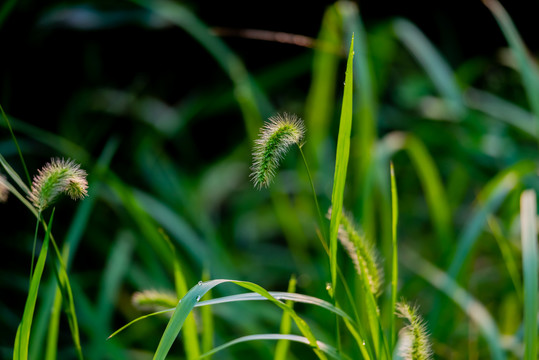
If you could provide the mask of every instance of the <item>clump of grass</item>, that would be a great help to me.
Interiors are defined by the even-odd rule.
[[[397,315],[402,318],[407,320],[408,324],[401,331],[402,340],[399,352],[400,356],[407,360],[428,360],[432,358],[432,352],[427,330],[425,323],[421,316],[417,312],[417,308],[411,306],[407,303],[403,301],[397,303],[396,310]]]
[[[274,177],[280,161],[291,145],[295,144],[301,147],[305,132],[304,122],[295,115],[285,113],[283,114],[270,117],[269,120],[261,130],[258,138],[255,142],[253,154],[253,161],[251,178],[255,186],[259,188],[268,187]]]
[[[81,199],[87,196],[87,192],[88,184],[86,179],[87,173],[77,164],[72,160],[67,160],[55,158],[38,171],[38,175],[34,176],[30,193],[28,197],[40,213],[56,201],[61,193],[65,193],[74,200]]]

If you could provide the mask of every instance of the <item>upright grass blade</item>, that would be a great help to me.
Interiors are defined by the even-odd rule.
[[[377,134],[376,123],[376,113],[377,109],[376,98],[375,83],[370,64],[370,54],[367,45],[367,33],[365,29],[357,6],[354,2],[348,1],[338,1],[335,6],[336,6],[342,18],[344,34],[348,34],[345,41],[350,41],[350,37],[353,33],[355,50],[354,69],[353,73],[355,97],[354,107],[354,140],[352,146],[352,158],[357,160],[354,170],[354,187],[361,188],[369,163],[374,159],[374,146]],[[362,219],[369,214],[361,214]],[[368,236],[372,234],[367,231]]]
[[[425,36],[414,24],[404,19],[396,19],[393,25],[396,35],[400,40],[410,51],[423,67],[440,93],[448,104],[452,113],[450,115],[458,118],[464,114],[464,106],[461,92],[451,69],[447,63]]]
[[[317,42],[322,45],[315,48],[312,69],[311,84],[306,102],[305,113],[306,126],[309,130],[309,140],[305,145],[305,150],[309,163],[313,165],[314,169],[318,169],[321,160],[324,140],[326,139],[330,126],[330,120],[333,114],[337,81],[336,81],[340,56],[338,52],[332,49],[338,49],[342,46],[341,24],[341,19],[335,5],[328,7],[324,14],[320,31]]]
[[[483,3],[487,6],[494,16],[504,35],[516,59],[530,106],[536,118],[536,129],[535,134],[539,139],[539,98],[537,95],[539,92],[539,72],[536,64],[530,56],[528,51],[516,28],[509,15],[500,3],[496,0],[483,0]]]
[[[308,340],[313,350],[320,359],[326,359],[326,357],[319,347],[316,339],[306,322],[299,317],[294,310],[280,301],[274,298],[271,294],[261,287],[253,283],[241,281],[221,279],[219,280],[213,280],[206,282],[201,282],[190,290],[180,301],[175,311],[164,332],[157,349],[154,355],[154,359],[165,359],[172,345],[179,333],[188,315],[204,295],[215,286],[225,283],[232,283],[257,293],[264,297],[290,315],[301,332]]]
[[[421,257],[411,249],[406,249],[402,254],[401,261],[404,266],[427,281],[442,292],[462,309],[478,327],[481,333],[485,339],[490,349],[492,359],[503,360],[507,357],[501,346],[501,340],[498,328],[496,323],[486,308],[455,281],[446,273],[442,271]]]
[[[347,63],[343,98],[337,145],[334,179],[331,202],[332,204],[332,210],[330,224],[330,260],[331,282],[334,296],[337,274],[337,237],[340,224],[343,204],[344,191],[350,150],[350,140],[352,123],[353,85],[353,71],[354,39],[352,38]]]
[[[257,335],[251,335],[238,338],[217,347],[208,352],[201,355],[200,358],[205,358],[216,353],[225,349],[233,345],[241,343],[250,341],[269,340],[276,340],[280,343],[286,341],[287,343],[291,341],[302,343],[307,345],[311,345],[308,338],[296,335],[282,334],[259,334]],[[341,353],[336,349],[320,341],[317,341],[317,344],[322,352],[334,359],[350,359],[349,357]]]
[[[195,321],[194,315],[192,313],[188,315],[185,321],[184,343],[187,359],[197,359],[200,355],[200,347],[198,337],[197,327]],[[174,278],[175,288],[178,299],[180,299],[188,292],[187,283],[184,274],[181,270],[180,263],[176,254],[176,249],[164,231],[160,229],[160,231],[164,239],[167,243],[173,255],[173,260]]]
[[[390,320],[389,345],[390,349],[393,349],[396,343],[395,322],[395,312],[397,300],[398,280],[398,255],[397,236],[398,214],[398,200],[396,183],[393,164],[391,161],[390,165],[391,187],[392,218],[392,264],[391,285]]]
[[[286,360],[290,342],[286,339],[280,339],[277,343],[274,356],[274,360]],[[286,313],[283,313],[281,320],[280,331],[280,335],[286,335],[290,333],[292,324],[290,316]],[[295,276],[292,276],[289,282],[287,293],[294,293],[296,290],[296,280]],[[293,309],[293,303],[291,300],[287,300],[286,305]]]
[[[201,309],[202,328],[201,341],[201,352],[205,353],[211,350],[214,346],[214,337],[215,329],[212,308],[208,306]],[[210,273],[207,267],[203,270],[202,279],[204,281],[210,281]],[[212,291],[208,291],[205,296],[207,299],[212,297]]]
[[[386,164],[389,158],[393,157],[397,151],[405,150],[410,158],[421,182],[429,209],[430,216],[437,235],[440,241],[440,251],[442,255],[448,252],[451,246],[453,239],[453,233],[451,223],[451,213],[449,203],[440,174],[434,160],[421,140],[412,134],[398,132],[394,132],[387,135],[382,139],[379,151],[379,163]],[[377,169],[373,166],[372,173]]]
[[[42,247],[40,251],[33,275],[30,284],[29,292],[27,297],[21,322],[18,329],[16,341],[14,347],[14,360],[24,360],[28,359],[29,345],[30,335],[34,312],[36,304],[39,287],[44,269],[49,245],[50,236],[54,214],[54,208],[53,210],[48,225]]]
[[[537,212],[536,195],[534,190],[525,190],[521,196],[521,227],[522,251],[524,290],[524,338],[525,350],[524,359],[528,360],[537,359],[538,353],[537,338],[538,328],[537,324],[538,304],[538,259],[537,236]]]

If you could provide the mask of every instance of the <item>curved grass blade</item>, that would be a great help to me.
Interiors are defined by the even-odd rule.
[[[333,188],[331,197],[332,209],[330,224],[330,266],[332,290],[332,296],[334,296],[337,274],[337,236],[341,221],[344,192],[350,149],[350,140],[352,124],[353,88],[353,70],[354,40],[352,36],[346,70],[344,91],[338,137],[337,146]]]
[[[29,292],[27,297],[21,322],[17,333],[16,342],[14,348],[14,360],[24,360],[28,359],[28,354],[30,335],[33,317],[40,283],[45,265],[49,244],[52,225],[54,214],[54,210],[53,208],[43,243],[30,284]]]
[[[534,61],[530,56],[528,51],[516,28],[509,15],[501,4],[496,0],[483,0],[483,2],[492,13],[501,29],[516,59],[530,106],[536,117],[536,127],[535,134],[539,138],[539,98],[537,95],[539,92],[539,72],[537,66]]]
[[[534,190],[525,190],[521,196],[521,226],[522,250],[524,290],[524,338],[525,350],[524,359],[531,360],[537,358],[537,338],[538,288],[538,259],[537,236],[537,212],[536,195]]]
[[[285,339],[280,339],[277,344],[275,349],[274,360],[286,360],[288,351],[290,346],[290,342]],[[285,335],[290,334],[291,330],[292,322],[290,317],[287,313],[283,313],[281,320],[280,329],[280,334]],[[289,281],[287,292],[290,293],[295,293],[296,289],[296,277],[292,276]],[[287,300],[286,305],[293,309],[294,304],[291,300]]]
[[[407,268],[427,281],[442,292],[460,307],[478,327],[486,341],[490,349],[492,359],[503,360],[506,358],[504,351],[501,346],[500,334],[496,323],[486,308],[463,288],[448,274],[442,271],[421,257],[411,249],[407,249],[402,253],[401,262]]]
[[[399,39],[409,50],[423,67],[440,93],[448,104],[451,111],[451,116],[458,118],[464,114],[465,107],[463,103],[462,95],[451,68],[422,32],[412,23],[404,19],[396,19],[393,24],[395,34]]]
[[[258,334],[256,335],[251,335],[238,338],[217,347],[208,352],[201,355],[200,358],[204,358],[208,356],[212,355],[229,347],[233,345],[245,342],[252,341],[266,340],[291,341],[302,343],[307,345],[311,345],[308,338],[296,335],[284,334]],[[316,341],[318,346],[322,352],[334,359],[351,359],[347,356],[339,353],[338,350],[320,341]]]
[[[309,344],[312,346],[313,350],[320,359],[326,359],[326,356],[319,349],[315,338],[306,322],[299,317],[294,310],[280,301],[274,298],[271,294],[261,287],[253,283],[248,282],[222,279],[205,282],[200,282],[187,293],[180,301],[164,332],[157,349],[154,355],[154,359],[165,359],[172,345],[179,333],[188,315],[204,295],[215,286],[225,283],[232,283],[257,293],[273,303],[289,314],[305,337],[309,340]]]

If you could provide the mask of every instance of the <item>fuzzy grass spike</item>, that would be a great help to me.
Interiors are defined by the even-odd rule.
[[[81,199],[87,196],[87,192],[88,184],[86,179],[87,173],[77,164],[72,160],[67,160],[55,158],[38,171],[38,175],[34,176],[30,193],[29,198],[35,207],[41,212],[56,201],[61,194],[65,193],[74,200]]]
[[[402,301],[397,303],[396,310],[397,315],[402,318],[407,320],[409,324],[406,325],[402,330],[402,334],[403,338],[400,346],[399,353],[405,360],[427,360],[432,359],[432,351],[425,323],[421,316],[417,313],[417,309],[409,305],[408,303]]]
[[[9,191],[7,186],[4,184],[8,181],[7,180],[4,176],[0,174],[0,203],[2,202],[6,202],[7,200],[8,195]]]
[[[268,187],[276,173],[280,161],[291,145],[295,144],[301,147],[305,131],[305,128],[302,120],[294,115],[285,113],[282,115],[278,115],[269,118],[269,120],[261,130],[258,138],[255,142],[253,154],[253,161],[251,178],[255,186],[259,188]]]
[[[341,218],[341,225],[338,234],[338,238],[342,245],[349,255],[353,262],[359,275],[365,276],[371,292],[374,296],[378,296],[381,292],[383,281],[383,271],[379,263],[379,255],[374,246],[358,229],[354,223],[350,215],[343,211]]]

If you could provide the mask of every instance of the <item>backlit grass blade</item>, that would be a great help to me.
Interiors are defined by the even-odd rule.
[[[257,335],[251,335],[238,338],[217,347],[208,352],[201,355],[201,358],[205,358],[229,347],[236,344],[252,341],[269,340],[285,341],[289,342],[290,341],[302,343],[307,345],[311,345],[308,338],[296,335],[284,334],[259,334]],[[320,350],[330,357],[334,359],[351,359],[344,354],[342,354],[336,349],[320,341],[317,341],[317,344]]]
[[[497,360],[504,360],[506,357],[505,353],[501,346],[501,337],[496,323],[486,308],[446,273],[442,271],[421,257],[411,249],[402,252],[401,262],[404,266],[417,275],[423,278],[443,293],[461,308],[476,325],[489,346],[491,358]],[[430,322],[428,326],[433,326]]]
[[[524,338],[525,350],[524,359],[530,360],[537,359],[537,337],[538,291],[538,259],[537,236],[537,212],[536,195],[534,190],[525,190],[521,196],[521,228],[522,250],[524,293]]]
[[[391,161],[390,166],[391,186],[392,220],[392,264],[391,283],[390,324],[390,340],[389,345],[390,349],[394,348],[396,342],[395,323],[395,312],[397,300],[398,282],[398,255],[397,236],[398,214],[398,199],[396,182],[393,163]]]
[[[20,177],[17,173],[10,165],[2,155],[0,153],[0,163],[4,169],[14,182],[23,190],[26,195],[30,193],[30,190],[28,186]]]
[[[308,340],[313,350],[320,359],[326,359],[326,356],[320,350],[317,344],[317,341],[306,322],[299,317],[294,310],[274,297],[263,288],[253,283],[248,282],[222,279],[205,282],[200,282],[187,293],[180,301],[164,332],[157,349],[154,355],[154,359],[165,359],[171,347],[178,335],[188,315],[206,293],[217,285],[225,283],[233,283],[246,289],[256,292],[289,314],[301,332]]]
[[[331,200],[332,206],[332,210],[330,224],[330,262],[331,282],[334,294],[336,284],[337,272],[337,236],[341,218],[345,185],[350,149],[350,140],[352,124],[353,88],[353,71],[354,39],[352,38],[347,63],[343,98],[337,145],[336,158],[333,187]]]
[[[393,132],[383,137],[379,150],[380,162],[386,164],[389,159],[394,156],[397,151],[405,150],[409,157],[421,182],[429,209],[429,213],[436,233],[440,242],[440,248],[442,254],[446,253],[449,249],[453,240],[453,236],[450,207],[441,177],[435,161],[423,142],[418,138],[412,134],[397,132]]]
[[[344,1],[340,1],[335,4],[342,18],[344,34],[347,34],[346,40],[350,41],[352,34],[354,38],[354,69],[353,73],[354,81],[354,94],[355,98],[354,107],[354,142],[352,145],[353,158],[358,158],[357,166],[353,169],[355,177],[354,182],[355,186],[361,186],[364,180],[363,178],[370,162],[373,158],[374,144],[376,140],[376,113],[377,109],[374,79],[371,69],[369,48],[367,46],[367,34],[362,21],[358,7],[354,2]]]
[[[536,95],[539,94],[539,72],[536,64],[530,55],[528,50],[525,45],[509,15],[501,4],[496,0],[483,0],[483,3],[487,6],[494,16],[504,35],[516,59],[523,83],[528,99],[531,108],[536,117],[536,136],[539,136],[539,97]]]
[[[50,236],[54,214],[54,210],[53,208],[44,239],[31,281],[29,290],[21,322],[19,326],[20,330],[17,331],[17,338],[14,347],[14,360],[24,360],[28,359],[30,334],[37,298],[39,287],[44,269],[49,246]]]
[[[395,36],[405,45],[423,67],[435,86],[446,101],[451,111],[451,116],[459,118],[464,112],[464,106],[460,90],[454,76],[451,68],[423,33],[412,23],[404,19],[397,19],[394,23]]]
[[[193,314],[189,314],[185,322],[184,343],[187,359],[197,359],[200,355],[200,349],[197,328]],[[161,234],[171,250],[173,257],[174,280],[176,293],[179,300],[188,292],[187,283],[179,262],[174,245],[164,231],[160,229]]]
[[[289,341],[285,339],[280,339],[277,344],[275,349],[274,360],[286,360],[289,347]],[[292,322],[290,317],[287,313],[283,313],[281,320],[280,329],[280,334],[285,335],[289,334],[291,330]],[[287,293],[294,293],[296,290],[296,280],[295,276],[292,276],[289,282]],[[286,303],[289,307],[293,309],[293,303],[291,300],[287,300]]]
[[[334,108],[338,66],[340,61],[340,54],[330,49],[339,49],[342,43],[341,26],[341,19],[334,4],[325,11],[320,31],[317,42],[322,45],[315,48],[312,69],[311,82],[311,86],[307,97],[305,111],[305,118],[306,126],[309,130],[309,140],[305,145],[305,151],[310,164],[316,169],[319,167],[322,154],[323,144],[329,130],[330,124]]]

